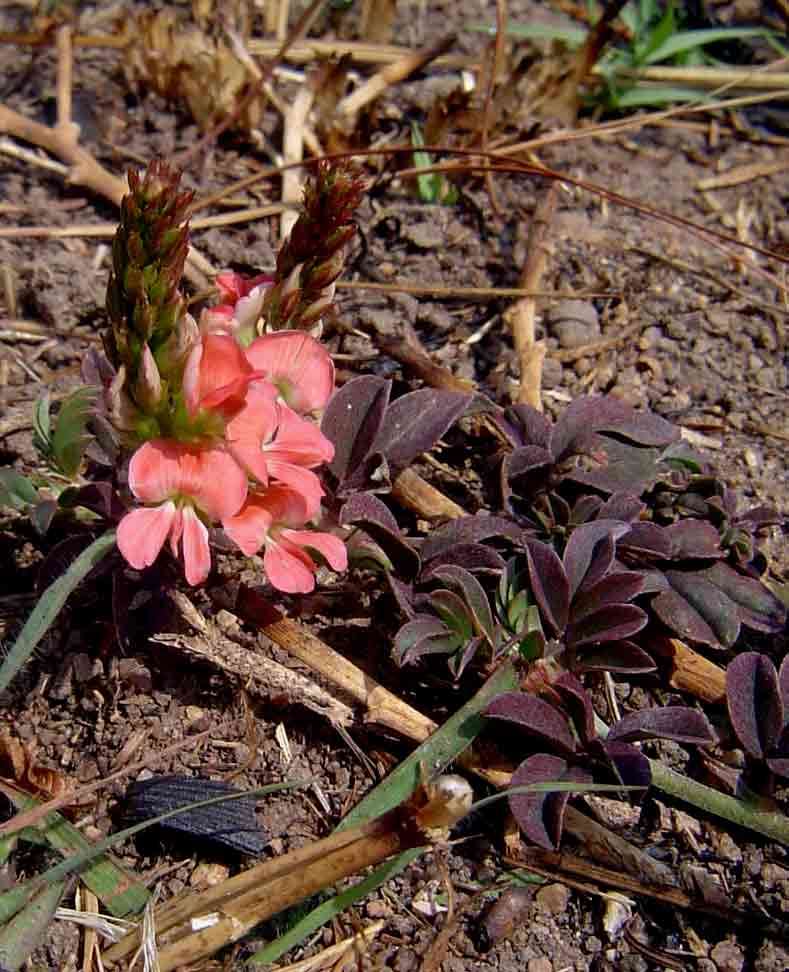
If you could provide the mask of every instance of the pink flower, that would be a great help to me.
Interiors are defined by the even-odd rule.
[[[146,442],[133,455],[129,469],[129,485],[136,498],[143,503],[158,505],[137,508],[125,515],[117,528],[117,546],[132,568],[141,569],[154,563],[168,537],[173,555],[178,557],[178,547],[182,546],[186,577],[190,585],[200,584],[208,575],[211,563],[207,528],[203,520],[216,521],[231,517],[240,510],[247,496],[247,476],[230,455],[217,448],[195,449],[172,441],[159,439]]]
[[[271,333],[256,339],[246,350],[247,357],[252,366],[276,387],[282,400],[296,412],[303,415],[324,409],[334,389],[334,366],[329,354],[316,339],[301,331],[288,330]]]
[[[190,415],[194,417],[200,410],[217,409],[228,417],[243,407],[248,387],[251,381],[265,376],[260,372],[256,372],[236,340],[228,334],[207,333],[190,353],[184,370],[183,381],[184,398]]]
[[[309,470],[331,460],[334,453],[333,445],[320,431],[315,423],[302,418],[285,405],[275,400],[276,389],[267,382],[257,381],[248,390],[245,407],[227,424],[226,437],[229,451],[248,472],[265,487],[271,479],[277,479],[289,485],[302,494],[312,515],[317,511],[323,491],[317,476]]]
[[[316,565],[305,548],[317,550],[336,572],[347,568],[347,553],[343,542],[332,534],[302,529],[310,517],[307,501],[300,493],[286,485],[274,485],[261,493],[251,493],[240,511],[223,521],[224,530],[246,555],[251,555],[264,547],[263,560],[268,581],[277,589],[287,593],[308,593],[314,590]]]
[[[257,324],[261,316],[267,290],[273,279],[270,275],[260,275],[249,277],[230,271],[217,274],[216,281],[222,300],[221,304],[203,313],[214,314],[228,314],[231,320],[234,333],[243,338],[242,343],[248,343],[255,337]]]

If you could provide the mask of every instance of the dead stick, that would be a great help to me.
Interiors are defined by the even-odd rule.
[[[532,297],[524,297],[505,312],[504,317],[511,330],[520,368],[520,381],[517,402],[530,405],[542,411],[541,394],[541,382],[542,364],[545,354],[545,341],[536,341],[535,332],[536,300]],[[540,289],[539,285],[546,266],[548,255],[547,236],[556,206],[558,189],[556,182],[551,182],[544,191],[535,210],[529,232],[527,259],[518,283],[527,291],[535,291]]]
[[[272,605],[252,589],[242,585],[239,590],[235,611],[246,620],[259,626],[262,634],[319,673],[340,689],[365,706],[367,720],[387,727],[416,742],[424,742],[437,728],[437,724],[387,690],[373,678],[327,645],[296,621],[286,618]]]
[[[412,469],[408,468],[398,475],[392,485],[392,496],[403,506],[428,520],[439,520],[454,519],[467,516],[467,512],[460,506],[433,486]]]
[[[443,54],[452,47],[456,39],[454,33],[444,37],[431,47],[417,52],[410,52],[398,60],[386,66],[361,85],[353,92],[340,101],[335,112],[339,118],[353,119],[362,108],[380,96],[388,87],[403,80]]]

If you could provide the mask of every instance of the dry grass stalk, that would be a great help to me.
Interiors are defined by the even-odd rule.
[[[91,154],[79,144],[79,126],[71,119],[71,99],[73,62],[71,27],[64,25],[58,29],[56,37],[57,53],[57,122],[53,128],[28,119],[4,105],[0,105],[0,131],[38,146],[61,159],[68,167],[67,181],[90,189],[119,206],[123,197],[128,191],[127,181],[116,176],[103,167]],[[206,259],[190,246],[186,271],[188,277],[196,286],[204,288],[215,272]]]
[[[365,707],[365,721],[381,725],[417,742],[422,742],[436,730],[437,724],[408,705],[355,665],[323,642],[302,625],[285,617],[253,590],[242,585],[238,594],[236,610],[243,619],[259,626],[261,633],[294,656]]]
[[[429,790],[420,790],[407,804],[359,827],[348,829],[256,866],[216,886],[177,898],[158,909],[155,916],[160,968],[165,972],[205,958],[247,934],[255,925],[316,892],[406,849],[419,847],[446,840],[449,830],[468,810],[472,797],[469,789],[467,800],[457,800],[439,789],[434,793]],[[137,929],[105,953],[104,959],[115,964],[135,951],[141,941],[141,930]]]
[[[427,520],[438,521],[460,518],[468,515],[464,509],[425,480],[411,468],[401,472],[392,485],[392,497],[403,506]]]
[[[668,683],[676,690],[685,692],[702,701],[714,704],[724,703],[726,696],[726,681],[724,669],[693,650],[681,640],[674,638],[659,638],[654,643],[655,652],[667,660],[671,669]]]
[[[431,387],[465,393],[473,392],[476,388],[472,381],[456,376],[449,370],[435,363],[423,346],[412,326],[408,322],[404,325],[402,338],[379,334],[375,341],[385,353],[399,362]]]
[[[535,331],[536,301],[534,297],[524,297],[505,312],[504,317],[511,330],[520,368],[520,382],[516,403],[527,404],[541,411],[541,376],[546,347],[544,341],[537,341]],[[546,187],[539,200],[531,222],[527,247],[527,258],[518,283],[527,291],[538,290],[550,254],[547,238],[557,201],[557,183],[553,181]]]
[[[387,923],[383,920],[379,920],[371,924],[366,928],[354,935],[324,949],[316,955],[288,965],[279,967],[277,972],[320,972],[325,969],[334,968],[340,970],[345,966],[345,958],[347,954],[352,952],[357,956],[363,954],[369,944],[382,930]]]
[[[302,675],[268,658],[260,651],[255,651],[228,638],[214,622],[204,617],[183,593],[174,590],[170,596],[182,619],[197,632],[191,635],[161,634],[150,638],[154,642],[173,646],[189,658],[206,661],[227,674],[241,679],[245,689],[253,694],[264,698],[279,693],[330,720],[333,724],[347,726],[354,722],[354,714],[351,708]],[[229,620],[233,617],[225,613]]]
[[[347,123],[353,121],[361,109],[376,99],[391,85],[398,83],[435,60],[447,51],[455,43],[455,34],[449,34],[427,49],[416,52],[409,52],[375,74],[339,103],[337,107],[337,117]]]
[[[735,167],[712,177],[701,180],[696,183],[696,188],[702,191],[732,187],[761,178],[782,173],[789,169],[789,160],[783,159],[778,161],[762,162],[757,162]]]
[[[789,72],[781,72],[770,70],[769,64],[756,68],[736,68],[732,67],[720,68],[703,66],[695,67],[654,66],[622,71],[622,76],[638,80],[698,87],[704,90],[709,90],[722,88],[786,92],[789,88]]]
[[[284,118],[283,151],[285,164],[299,163],[303,160],[304,136],[307,120],[315,99],[315,92],[310,84],[304,84],[297,93]],[[284,170],[282,177],[281,192],[281,199],[284,206],[296,206],[301,199],[303,185],[300,168],[295,166]],[[280,219],[280,239],[287,239],[298,218],[298,212],[293,208],[286,208],[282,213]]]

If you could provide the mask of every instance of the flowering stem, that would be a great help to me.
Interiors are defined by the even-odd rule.
[[[789,846],[789,817],[779,812],[767,812],[760,810],[742,799],[728,795],[691,779],[670,769],[658,760],[650,760],[653,786],[668,795],[694,806],[698,809],[747,828],[768,838]]]
[[[745,827],[768,838],[789,846],[789,817],[782,813],[764,811],[741,799],[723,793],[672,770],[656,759],[649,759],[652,786],[669,796],[689,804],[702,811],[726,820],[739,826]],[[602,737],[608,736],[608,726],[596,715],[595,723],[598,734]]]

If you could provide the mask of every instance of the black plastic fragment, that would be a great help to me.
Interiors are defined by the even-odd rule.
[[[252,856],[259,856],[268,844],[270,837],[258,824],[255,814],[255,801],[253,797],[237,796],[233,799],[176,814],[156,826],[161,833],[168,832],[206,841]],[[226,783],[202,778],[171,775],[157,776],[133,784],[127,789],[125,815],[132,822],[142,822],[183,806],[221,796],[229,796],[242,792]]]

